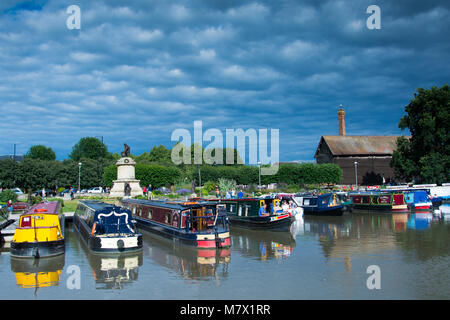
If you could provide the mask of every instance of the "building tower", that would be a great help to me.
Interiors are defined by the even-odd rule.
[[[342,103],[339,107],[338,112],[339,130],[339,135],[344,136],[345,136],[345,111],[343,108]]]

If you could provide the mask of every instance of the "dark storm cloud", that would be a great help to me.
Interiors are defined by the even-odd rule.
[[[13,143],[19,143],[19,150],[25,153],[30,145],[41,143],[56,149],[59,158],[65,158],[73,145],[83,136],[103,136],[111,151],[119,151],[123,142],[131,144],[134,153],[146,152],[155,144],[173,145],[170,139],[172,131],[178,128],[192,129],[194,120],[202,120],[204,129],[217,128],[225,132],[225,128],[280,128],[280,160],[311,160],[321,135],[337,133],[337,106],[342,103],[346,109],[347,134],[400,134],[397,124],[414,92],[419,87],[442,86],[449,77],[449,43],[450,9],[447,1],[218,1],[14,1],[8,1],[0,3],[0,111],[2,115],[0,154],[11,153]],[[67,30],[66,25],[66,8],[73,4],[80,5],[82,17],[81,30]],[[370,30],[366,28],[367,6],[377,4],[381,9],[381,30]]]

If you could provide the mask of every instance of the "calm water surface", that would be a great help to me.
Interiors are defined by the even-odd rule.
[[[37,265],[29,261],[11,258],[7,249],[3,247],[0,257],[0,299],[284,299],[450,299],[450,214],[434,215],[430,213],[403,214],[354,212],[340,217],[307,217],[303,220],[295,222],[290,233],[252,231],[232,227],[232,247],[228,250],[198,250],[188,247],[175,245],[170,241],[156,237],[144,231],[144,248],[139,254],[116,255],[94,255],[89,252],[69,223],[66,227],[66,253],[61,258],[41,259]],[[376,264],[381,272],[381,289],[368,290],[366,283],[368,278],[367,267]],[[79,270],[79,289],[73,288],[77,270]]]

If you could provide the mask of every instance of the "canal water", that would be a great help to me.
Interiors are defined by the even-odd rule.
[[[268,299],[272,300],[305,299],[450,299],[450,216],[448,205],[442,205],[442,214],[425,213],[405,214],[355,212],[339,217],[306,217],[294,223],[290,232],[251,231],[232,227],[232,247],[228,250],[198,250],[176,244],[143,231],[144,241],[142,253],[117,256],[91,254],[70,223],[66,227],[66,254],[60,257],[40,260],[35,262],[11,258],[7,248],[3,248],[0,255],[0,299],[190,299]]]

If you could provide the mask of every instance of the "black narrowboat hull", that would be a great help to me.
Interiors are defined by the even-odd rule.
[[[213,233],[199,233],[185,232],[177,228],[166,226],[153,221],[135,216],[134,218],[140,228],[164,238],[176,241],[181,244],[192,246],[199,248],[222,248],[229,247],[231,243],[230,239],[229,232],[221,232],[217,235]]]
[[[294,218],[290,216],[281,219],[277,219],[277,216],[269,216],[265,217],[255,216],[245,217],[233,215],[228,214],[228,218],[231,225],[233,225],[245,228],[253,229],[257,229],[277,231],[289,231],[290,227],[294,220]]]
[[[96,236],[91,236],[91,230],[84,220],[79,218],[76,214],[73,218],[73,223],[77,230],[78,230],[81,237],[85,242],[90,250],[97,253],[112,253],[131,252],[135,251],[142,250],[142,234],[134,235],[130,237],[121,237],[103,238]],[[113,247],[105,247],[104,242],[106,241],[115,241],[117,245]],[[134,245],[129,246],[123,241],[127,241],[127,238],[130,240],[137,238]]]
[[[304,215],[321,216],[342,216],[344,212],[344,206],[338,206],[340,207],[332,208],[327,208],[307,207],[303,207]]]
[[[10,255],[17,258],[40,258],[57,256],[65,253],[65,239],[60,240],[44,242],[11,242]]]

